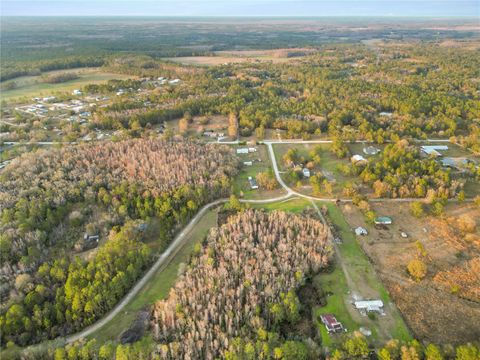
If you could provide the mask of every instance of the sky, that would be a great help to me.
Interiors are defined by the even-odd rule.
[[[480,19],[480,0],[275,0],[144,0],[0,0],[1,16],[200,16],[213,16],[217,17],[228,16],[288,16],[308,17],[335,16],[395,16],[446,17],[476,17]]]

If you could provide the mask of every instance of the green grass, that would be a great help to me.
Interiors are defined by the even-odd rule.
[[[283,201],[267,204],[250,204],[251,208],[264,209],[268,211],[280,210],[293,213],[299,213],[305,209],[305,207],[310,206],[311,208],[311,204],[309,201],[302,198],[291,198]]]
[[[350,316],[343,298],[348,295],[348,287],[346,283],[345,277],[340,267],[335,267],[331,273],[321,273],[315,276],[313,280],[325,293],[331,293],[331,295],[326,298],[327,302],[326,306],[320,307],[315,307],[314,312],[315,318],[318,319],[318,325],[320,329],[323,345],[328,346],[342,338],[336,335],[329,335],[324,326],[319,319],[320,315],[325,314],[334,314],[337,318],[349,332],[356,330],[361,326]]]
[[[110,80],[117,79],[121,80],[130,78],[132,77],[128,75],[107,73],[98,68],[83,68],[81,69],[77,69],[49,72],[42,74],[45,75],[49,75],[55,73],[59,73],[73,72],[78,74],[79,78],[62,83],[54,84],[50,84],[41,82],[41,76],[33,76],[18,78],[9,82],[16,82],[17,87],[11,90],[1,90],[0,100],[11,100],[26,97],[38,97],[50,95],[55,92],[63,92],[78,89],[88,84],[95,84],[104,83]]]
[[[196,243],[200,242],[206,235],[211,227],[216,226],[216,210],[210,210],[202,217],[194,228],[189,232],[184,246],[176,253],[168,264],[162,268],[159,268],[152,278],[148,282],[135,298],[131,302],[127,304],[123,311],[115,317],[108,323],[96,332],[88,337],[89,339],[96,338],[98,343],[103,343],[110,340],[116,340],[123,330],[128,328],[135,318],[138,311],[142,309],[146,309],[157,301],[166,298],[171,288],[174,284],[177,278],[180,263],[186,263]]]

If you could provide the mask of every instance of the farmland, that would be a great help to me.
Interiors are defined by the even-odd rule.
[[[34,76],[22,77],[5,82],[2,86],[7,87],[14,87],[10,90],[3,90],[0,99],[8,101],[17,100],[21,98],[42,97],[48,96],[60,92],[69,92],[81,88],[85,85],[90,84],[100,84],[105,83],[110,80],[123,80],[131,77],[123,74],[114,74],[99,68],[79,68],[81,69],[61,70],[48,72],[40,76]],[[72,80],[61,83],[53,84],[46,83],[42,81],[42,76],[45,76],[66,73],[72,73],[78,75],[77,79]]]

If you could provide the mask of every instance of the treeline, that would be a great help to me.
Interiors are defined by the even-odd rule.
[[[179,227],[195,214],[198,208],[212,200],[230,193],[230,179],[236,172],[236,159],[228,147],[199,145],[191,142],[165,142],[161,140],[137,140],[97,145],[84,145],[26,155],[18,159],[2,172],[2,189],[0,196],[2,208],[0,246],[2,254],[2,307],[0,313],[2,345],[11,342],[22,345],[69,333],[90,323],[114,304],[143,270],[150,258],[140,241],[126,242],[120,248],[114,247],[115,241],[108,240],[91,262],[85,263],[76,260],[68,261],[73,244],[86,227],[71,210],[78,204],[99,207],[101,212],[108,214],[108,224],[121,226],[130,219],[154,219],[161,224],[157,234],[156,249],[163,250]],[[120,254],[129,261],[115,260],[115,269],[104,271],[102,256],[108,259],[116,258],[120,251],[133,250],[131,259],[127,253]],[[119,284],[113,289],[102,286],[102,281],[111,280],[117,275]],[[31,323],[28,319],[36,315],[45,322]],[[100,280],[100,286],[92,285],[92,279]],[[66,260],[56,264],[55,259],[63,256]],[[65,227],[73,229],[78,227],[78,232],[65,231]],[[46,266],[55,270],[40,272]]]
[[[73,57],[67,57],[58,59],[46,60],[41,60],[33,62],[16,62],[10,61],[3,63],[0,72],[0,77],[1,81],[4,81],[16,78],[16,77],[25,76],[41,75],[41,73],[56,70],[60,70],[85,67],[97,67],[102,66],[106,63],[103,57],[91,56],[77,56]]]
[[[316,273],[327,265],[331,251],[327,238],[327,231],[320,222],[312,218],[305,218],[280,212],[267,213],[253,210],[247,210],[236,215],[220,228],[212,229],[202,248],[192,259],[186,271],[177,281],[168,298],[154,305],[152,326],[154,339],[160,343],[156,352],[162,359],[194,358],[209,359],[229,357],[234,350],[235,338],[240,337],[246,341],[261,336],[275,336],[286,347],[305,348],[304,342],[281,339],[279,334],[268,335],[268,331],[278,332],[282,323],[294,323],[299,319],[300,303],[295,291],[310,274]],[[267,355],[273,357],[275,349],[270,347]]]

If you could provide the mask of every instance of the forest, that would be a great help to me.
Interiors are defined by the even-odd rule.
[[[144,139],[96,145],[89,144],[27,154],[15,160],[15,164],[1,174],[2,185],[0,196],[2,209],[0,246],[2,253],[2,306],[0,318],[2,344],[9,342],[25,345],[80,329],[90,324],[113,306],[131,286],[150,262],[152,250],[161,251],[167,245],[176,231],[203,205],[230,192],[230,178],[235,174],[237,162],[228,146],[207,146],[188,141],[172,142]],[[105,215],[102,226],[113,228],[106,242],[89,261],[71,255],[71,248],[83,231],[92,235],[98,224],[93,213]],[[161,224],[153,248],[146,243],[138,223],[131,224],[133,220],[148,220],[153,218]]]
[[[283,212],[266,213],[253,210],[247,210],[229,219],[221,228],[211,230],[202,248],[192,259],[185,273],[178,279],[167,300],[154,304],[152,327],[154,339],[161,344],[159,348],[160,357],[165,359],[188,358],[214,359],[220,357],[232,358],[237,341],[255,340],[260,333],[266,338],[276,338],[277,347],[290,346],[304,353],[307,347],[301,342],[290,341],[284,344],[278,334],[268,334],[278,332],[281,322],[293,323],[299,319],[300,304],[295,291],[310,274],[318,272],[328,264],[331,251],[326,228],[317,220],[287,214]],[[259,353],[253,348],[250,357],[255,358],[261,357],[268,358],[273,357],[274,347],[264,346]]]

